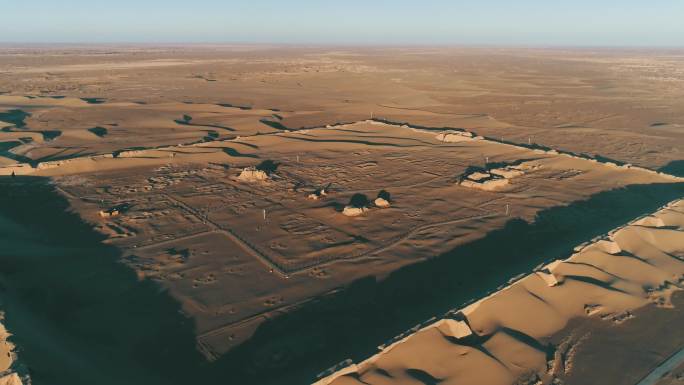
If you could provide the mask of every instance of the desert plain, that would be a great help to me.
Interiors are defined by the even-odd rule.
[[[0,300],[4,316],[0,330],[0,383],[11,384],[226,384],[675,384],[682,380],[684,335],[681,331],[684,265],[684,51],[632,49],[434,48],[231,46],[140,46],[3,46],[0,51]]]

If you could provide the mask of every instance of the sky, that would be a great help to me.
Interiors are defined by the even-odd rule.
[[[361,45],[440,45],[591,46],[684,47],[684,0],[413,0],[289,0],[285,1],[265,0],[232,1],[228,0],[0,0],[0,42],[7,43],[263,43]]]

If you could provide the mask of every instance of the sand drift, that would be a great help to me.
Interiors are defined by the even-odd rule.
[[[341,384],[448,384],[584,385],[588,383],[635,383],[662,375],[676,381],[684,367],[666,359],[684,347],[684,296],[681,287],[679,201],[683,196],[684,93],[681,51],[669,50],[410,48],[211,46],[191,47],[0,47],[0,294],[6,331],[0,335],[0,382],[42,385],[302,384],[316,382]]]
[[[682,290],[684,279],[684,200],[676,200],[654,213],[635,220],[575,249],[576,253],[566,259],[554,261],[540,267],[533,273],[517,280],[499,291],[464,308],[451,311],[441,320],[421,325],[381,347],[381,352],[357,364],[350,363],[342,369],[320,380],[316,384],[340,384],[411,383],[418,378],[429,378],[437,382],[492,384],[524,383],[529,384],[553,383],[556,377],[572,370],[573,357],[581,341],[573,341],[555,346],[548,344],[546,338],[564,328],[570,320],[579,317],[592,317],[615,323],[625,322],[634,316],[634,311],[649,304],[665,307],[671,307],[670,297],[674,291]]]

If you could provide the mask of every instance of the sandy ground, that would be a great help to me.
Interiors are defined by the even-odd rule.
[[[30,381],[23,368],[17,359],[16,348],[14,344],[10,341],[11,335],[6,329],[2,322],[4,321],[4,314],[0,313],[0,384],[5,385],[22,385],[26,380],[29,385]],[[17,371],[22,372],[21,376]],[[21,380],[23,376],[24,381]]]
[[[536,224],[564,207],[569,209],[552,226],[567,222],[575,204],[614,195],[619,218],[632,218],[625,212],[643,213],[622,194],[662,203],[681,193],[682,180],[684,52],[678,51],[487,49],[354,49],[200,46],[194,47],[74,47],[0,48],[0,179],[19,196],[29,184],[43,179],[96,234],[88,236],[108,250],[131,276],[119,275],[103,291],[121,287],[153,287],[178,306],[183,333],[179,346],[192,340],[203,359],[221,367],[223,358],[276,329],[283,315],[296,314],[364,279],[383,280],[409,267],[486,239],[489,234],[509,231],[512,223]],[[624,263],[625,271],[597,273],[585,265],[561,264],[571,278],[550,292],[572,309],[560,313],[521,294],[503,302],[509,309],[535,305],[544,317],[536,321],[499,319],[480,309],[477,333],[487,341],[475,341],[485,347],[453,345],[488,369],[490,383],[513,382],[528,375],[545,383],[565,375],[550,373],[545,340],[586,311],[567,298],[597,297],[589,312],[608,317],[647,305],[637,285],[658,290],[664,267],[638,282],[631,274],[646,267]],[[455,366],[443,372],[424,369],[430,377],[399,360],[396,367],[398,383],[469,377]],[[278,367],[293,333],[285,332],[262,352],[256,341],[255,366]],[[91,336],[65,337],[56,330],[55,345],[71,347],[66,357],[80,357]],[[46,289],[23,270],[6,269],[28,293]],[[51,325],[38,309],[25,309],[15,300],[16,318]],[[32,238],[0,256],[15,262],[17,256],[31,257]],[[524,356],[524,362],[488,361],[489,349]],[[134,318],[101,320],[85,309],[82,322],[135,324]],[[487,291],[502,283],[492,276],[467,288]],[[88,253],[71,244],[59,249],[59,257]],[[318,338],[331,332],[311,331],[311,349],[325,350]],[[531,276],[526,292],[543,291],[538,276]],[[603,298],[603,290],[614,283],[623,296]],[[43,226],[40,220],[21,218],[24,227]],[[373,384],[388,380],[368,368]],[[139,366],[140,379],[159,375]],[[104,360],[90,366],[109,374]],[[342,359],[347,352],[326,350],[328,355]],[[502,324],[527,322],[532,330]],[[639,235],[662,231],[647,226]],[[669,248],[668,238],[655,246]],[[145,338],[131,331],[130,339]],[[2,209],[13,210],[11,200]]]
[[[636,168],[626,168],[575,157],[467,137],[457,142],[448,141],[433,132],[375,122],[361,123],[203,143],[197,145],[123,153],[116,158],[82,158],[59,162],[53,167],[40,167],[31,175],[50,176],[78,212],[110,239],[106,241],[125,251],[125,261],[143,277],[157,281],[184,304],[184,311],[195,320],[199,339],[208,356],[217,357],[249,338],[253,329],[274,312],[343,286],[369,274],[382,276],[405,265],[436,256],[502,227],[512,217],[533,221],[539,211],[630,185],[678,182],[676,178]],[[355,193],[374,200],[381,190],[389,191],[392,203],[389,208],[370,207],[361,217],[351,219],[340,212]],[[502,188],[477,188],[463,183],[474,173],[473,166],[510,176]],[[245,181],[238,178],[244,168],[266,161],[278,165],[266,181]],[[103,220],[98,212],[121,204],[131,206],[125,213]],[[309,194],[327,186],[328,195],[311,200]],[[506,174],[506,167],[517,167],[515,174]],[[479,233],[469,231],[477,226]]]
[[[187,127],[176,128],[173,122],[184,114],[213,117],[202,123],[259,127],[258,120],[277,112],[286,127],[314,126],[364,119],[371,116],[431,126],[461,127],[520,142],[532,141],[575,152],[585,152],[653,168],[675,167],[681,158],[683,118],[682,93],[682,53],[678,51],[631,51],[472,49],[331,49],[311,48],[274,49],[267,47],[196,47],[190,50],[176,47],[108,47],[104,49],[7,48],[0,51],[0,91],[17,97],[38,96],[29,103],[19,100],[0,100],[0,108],[23,108],[37,115],[28,120],[30,129],[63,131],[66,136],[29,155],[35,158],[67,155],[78,150],[95,151],[106,142],[123,140],[117,147],[126,148],[125,133],[158,136],[172,134],[178,137],[200,139],[209,127],[197,127],[193,137]],[[87,145],[77,138],[89,135],[86,129],[100,126],[111,130],[113,136]],[[205,105],[225,104],[256,109],[245,116],[239,111],[217,110]],[[71,103],[50,98],[62,96],[95,100],[103,104]],[[155,106],[170,103],[163,113]],[[229,133],[213,128],[222,135]]]
[[[577,248],[577,252],[567,259],[555,261],[498,292],[465,308],[453,312],[451,317],[429,325],[384,347],[380,353],[356,365],[347,373],[335,379],[327,378],[321,380],[320,384],[411,384],[417,381],[450,384],[537,384],[558,383],[570,376],[583,353],[581,346],[594,337],[590,331],[583,335],[572,333],[555,344],[549,343],[550,337],[555,336],[573,319],[587,317],[618,325],[631,321],[638,309],[653,303],[665,311],[673,306],[671,299],[674,292],[681,290],[680,285],[684,277],[684,235],[684,201],[676,201],[659,211],[609,233],[605,238]],[[614,378],[600,383],[631,383],[624,373],[624,379]],[[599,379],[593,376],[582,378],[580,384]]]

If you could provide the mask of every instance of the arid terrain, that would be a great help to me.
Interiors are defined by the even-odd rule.
[[[0,329],[0,384],[221,384],[640,384],[655,370],[660,385],[682,382],[684,362],[662,364],[684,347],[682,290],[684,276],[684,50],[206,46],[0,46],[0,305],[4,315]]]

